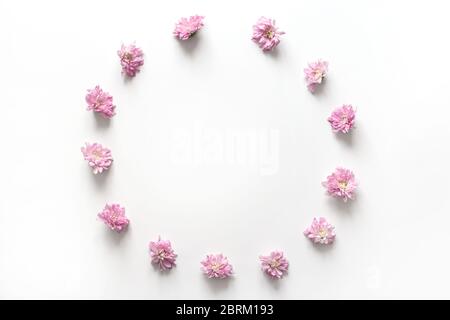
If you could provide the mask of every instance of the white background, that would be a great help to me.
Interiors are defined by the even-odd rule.
[[[448,298],[450,197],[449,106],[449,10],[447,1],[186,1],[0,1],[1,112],[0,117],[1,164],[0,169],[0,298],[133,298],[145,299],[186,298],[263,298],[267,299],[316,298]],[[226,159],[232,150],[207,158],[211,150],[220,150],[229,132],[253,132],[262,139],[274,133],[268,172],[260,169],[266,164],[261,151],[252,162],[244,157],[240,163]],[[339,164],[353,170],[360,185],[356,201],[347,205],[326,196],[320,182]],[[252,26],[260,15],[272,16],[286,33],[274,54],[265,54],[250,40]],[[147,244],[159,235],[170,240],[179,256],[177,268],[163,275],[150,266]],[[135,79],[123,81],[116,52],[121,43],[135,41],[145,51],[145,66]],[[79,149],[87,141],[101,143],[111,148],[115,160],[111,171],[101,176],[92,175]],[[97,84],[113,95],[118,114],[108,123],[86,111],[85,92]],[[209,252],[222,252],[228,256],[237,273],[231,281],[210,281],[201,274],[199,262]],[[331,248],[316,248],[301,233],[314,216],[325,216],[336,226],[337,240]],[[274,249],[283,249],[291,263],[289,276],[279,282],[270,281],[259,269],[258,255]],[[326,120],[333,108],[347,102],[357,107],[357,128],[349,138],[333,135]],[[110,231],[95,217],[107,201],[123,204],[132,222],[128,231],[120,236]],[[329,78],[315,96],[306,91],[302,70],[308,62],[322,57],[330,62]],[[190,42],[181,44],[171,35],[176,19],[193,14],[206,15],[205,26]],[[185,132],[188,158],[176,159],[173,151],[181,145],[177,133]]]

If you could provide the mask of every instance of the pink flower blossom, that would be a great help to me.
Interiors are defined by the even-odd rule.
[[[315,243],[324,244],[330,244],[334,242],[335,238],[335,233],[334,226],[327,222],[326,218],[321,217],[319,218],[314,218],[312,224],[304,231],[304,235],[310,239]]]
[[[233,271],[232,265],[228,261],[228,259],[221,254],[212,254],[206,256],[205,260],[201,261],[202,269],[205,275],[209,278],[218,278],[223,279],[228,277],[232,275]]]
[[[273,278],[281,279],[288,270],[289,265],[288,261],[284,256],[283,252],[279,251],[273,251],[267,256],[260,256],[259,258],[261,262],[262,269],[265,273]]]
[[[112,157],[111,152],[108,148],[104,147],[100,144],[96,143],[91,144],[86,142],[85,147],[81,148],[84,158],[92,169],[94,174],[101,173],[105,170],[109,169],[113,161]]]
[[[269,51],[275,48],[280,42],[280,36],[286,33],[282,31],[279,31],[275,24],[275,20],[270,19],[265,17],[260,17],[257,22],[253,27],[253,33],[252,40],[259,45],[259,46],[264,52]]]
[[[326,76],[328,69],[328,62],[322,60],[318,60],[318,61],[311,63],[309,63],[308,67],[304,69],[305,77],[307,84],[307,86],[310,92],[314,92],[319,84],[321,84],[323,80]]]
[[[174,36],[181,40],[186,40],[190,38],[191,37],[204,26],[203,20],[205,16],[200,16],[196,15],[188,18],[182,17],[177,23],[173,32]]]
[[[140,71],[140,67],[144,64],[143,52],[141,48],[138,47],[134,44],[127,45],[122,44],[121,49],[116,52],[120,58],[120,62],[122,67],[122,73],[127,75],[129,77],[135,77],[136,73]]]
[[[112,118],[115,114],[115,107],[116,107],[113,103],[113,97],[108,93],[104,91],[97,85],[94,89],[89,89],[85,99],[88,105],[87,110],[92,110],[101,114],[104,118],[108,118],[108,119]]]
[[[106,204],[102,212],[98,214],[98,217],[112,230],[119,232],[123,231],[127,227],[129,223],[129,219],[125,215],[125,209],[118,204],[111,204],[113,205]]]
[[[338,167],[331,175],[327,176],[327,181],[322,182],[322,185],[327,189],[327,193],[333,197],[342,198],[345,202],[349,199],[353,200],[355,191],[357,186],[353,172],[347,169]]]
[[[156,242],[151,241],[149,245],[151,259],[153,264],[159,266],[160,270],[165,270],[172,269],[176,264],[175,262],[178,254],[175,254],[173,248],[172,250],[171,242],[167,240],[161,240],[160,236]]]
[[[347,133],[354,127],[355,115],[355,111],[351,105],[343,105],[343,106],[334,110],[328,119],[328,123],[329,122],[334,132],[338,132]]]

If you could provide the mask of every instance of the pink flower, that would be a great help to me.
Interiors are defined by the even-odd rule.
[[[355,112],[351,105],[343,105],[343,106],[334,110],[328,119],[328,123],[329,122],[334,132],[338,132],[347,133],[354,127],[355,116]]]
[[[113,103],[113,97],[109,93],[105,92],[97,85],[94,89],[88,90],[88,94],[86,95],[85,99],[88,105],[87,110],[92,110],[101,114],[105,118],[111,119],[115,114],[114,110],[116,106]]]
[[[270,19],[265,17],[260,17],[257,22],[253,27],[253,33],[252,40],[259,45],[260,48],[264,51],[269,51],[276,47],[280,42],[280,36],[286,33],[282,31],[279,31],[275,24],[275,20]]]
[[[314,218],[312,224],[304,231],[304,235],[310,239],[315,243],[326,244],[331,244],[335,240],[335,236],[334,226],[327,222],[326,218],[321,217],[319,218]]]
[[[93,174],[101,173],[105,170],[109,169],[113,161],[112,157],[111,152],[108,148],[102,146],[101,144],[95,143],[91,144],[87,143],[84,145],[86,146],[81,148],[85,160],[88,161],[89,166],[93,169]]]
[[[98,214],[98,217],[108,226],[113,230],[120,233],[123,229],[127,227],[129,223],[129,219],[125,215],[125,209],[118,204],[111,204],[113,205],[106,204],[102,212]]]
[[[153,264],[159,266],[160,270],[165,270],[172,269],[176,265],[175,261],[176,261],[177,256],[172,249],[171,242],[167,240],[161,240],[160,236],[156,242],[151,241],[149,245],[151,259]]]
[[[328,62],[320,60],[316,61],[318,62],[309,63],[308,67],[304,69],[305,77],[307,84],[307,86],[310,92],[314,92],[319,84],[321,84],[323,79],[324,79],[328,70]]]
[[[353,172],[347,169],[342,168],[338,167],[332,174],[327,177],[327,181],[322,182],[322,184],[327,190],[328,194],[334,197],[342,198],[345,202],[349,199],[354,199],[354,193],[356,189],[357,185]]]
[[[116,52],[120,58],[120,62],[122,67],[122,73],[127,75],[129,77],[135,77],[136,73],[140,71],[140,67],[144,64],[143,52],[141,48],[137,47],[134,43],[126,46],[122,44],[121,49]]]
[[[205,260],[201,261],[202,269],[205,275],[209,278],[218,278],[223,279],[228,277],[232,275],[233,271],[232,265],[228,261],[228,259],[221,254],[214,255],[212,254],[206,256]]]
[[[205,16],[200,16],[196,15],[188,18],[182,17],[177,23],[173,32],[174,36],[181,40],[186,40],[190,38],[191,37],[204,26],[203,20]]]
[[[282,278],[284,274],[288,271],[289,264],[287,260],[284,256],[283,252],[279,251],[273,251],[267,256],[260,256],[259,258],[261,262],[262,269],[265,273],[273,278],[280,279]]]

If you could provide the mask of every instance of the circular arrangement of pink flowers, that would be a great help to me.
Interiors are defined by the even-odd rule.
[[[308,67],[304,69],[305,78],[307,85],[308,90],[313,93],[317,88],[318,85],[322,83],[324,78],[325,78],[328,71],[328,62],[321,60],[317,60],[319,61],[313,62],[308,64]]]
[[[328,119],[333,131],[336,132],[347,133],[354,127],[355,117],[355,112],[352,105],[344,105],[334,110]]]
[[[326,189],[327,194],[333,197],[339,198],[346,202],[354,199],[357,186],[353,172],[339,166],[326,179],[322,184]],[[253,26],[252,40],[265,52],[274,50],[279,44],[284,33],[274,24],[276,20],[261,16]],[[149,242],[148,247],[151,263],[157,268],[162,271],[170,270],[176,267],[177,254],[175,253],[169,240],[164,240],[159,236],[157,240]],[[111,150],[98,143],[87,143],[81,149],[84,157],[94,174],[101,173],[109,169],[113,162]],[[99,114],[106,119],[110,119],[116,114],[112,96],[98,85],[92,89],[88,89],[85,99],[88,110]],[[131,78],[136,76],[144,64],[144,52],[134,44],[122,44],[117,53],[120,60],[123,75]],[[234,271],[226,256],[219,254],[209,254],[200,262],[202,271],[208,278],[225,279],[233,275]],[[259,256],[262,271],[272,279],[281,279],[286,275],[290,265],[283,251],[275,250],[266,255]],[[325,245],[332,244],[335,240],[336,235],[334,226],[323,217],[313,219],[312,224],[303,231],[304,235],[314,243]],[[118,204],[107,204],[97,216],[108,228],[119,233],[125,230],[131,221],[125,216],[125,208]],[[335,109],[327,119],[334,132],[348,134],[355,126],[355,111],[352,105],[343,105]],[[307,65],[304,72],[307,88],[313,94],[324,81],[328,72],[328,62],[320,59]],[[180,40],[188,40],[204,27],[204,16],[195,15],[188,17],[183,17],[176,23],[173,35]]]
[[[129,219],[125,215],[125,209],[118,204],[106,204],[103,210],[98,215],[99,218],[112,230],[117,232],[121,232],[127,227],[129,223]]]
[[[201,268],[204,274],[209,278],[214,278],[223,279],[227,278],[231,276],[233,272],[233,267],[228,261],[227,257],[223,256],[223,254],[209,254],[201,263],[202,267]]]
[[[126,45],[122,44],[121,49],[117,51],[120,61],[122,68],[122,73],[129,77],[133,77],[140,71],[140,67],[144,64],[143,52],[141,48],[138,47],[134,44]]]
[[[354,199],[354,195],[357,185],[354,174],[353,172],[349,170],[344,168],[338,167],[331,175],[327,176],[327,180],[321,183],[326,189],[328,194],[334,197],[343,199],[345,203],[349,199]]]
[[[149,247],[151,260],[154,265],[158,266],[161,271],[169,270],[176,266],[176,262],[177,254],[175,254],[173,248],[172,250],[171,242],[167,240],[161,240],[160,236],[157,241],[152,241],[149,243]]]
[[[276,279],[280,279],[286,274],[288,270],[289,264],[288,260],[284,257],[284,253],[281,251],[272,251],[268,256],[261,255],[259,258],[261,262],[261,266],[263,271],[269,276]]]
[[[84,158],[92,169],[94,174],[101,173],[106,170],[108,170],[111,165],[113,160],[110,149],[104,147],[100,144],[96,143],[91,144],[87,142],[84,147],[81,148]]]
[[[275,20],[264,17],[260,17],[256,23],[253,27],[253,33],[252,40],[264,51],[270,51],[274,49],[280,42],[281,39],[280,36],[286,33],[279,30],[275,25]]]
[[[104,91],[98,85],[93,89],[89,89],[85,99],[88,105],[87,110],[92,110],[98,113],[104,117],[108,119],[112,118],[115,114],[115,110],[116,106],[113,103],[113,97],[108,93]]]
[[[205,16],[193,15],[195,16],[191,16],[188,18],[184,17],[179,20],[176,24],[173,33],[174,36],[181,40],[187,40],[190,38],[198,31],[204,26],[203,20]]]
[[[335,238],[335,229],[325,218],[321,217],[319,218],[314,218],[312,224],[304,231],[304,235],[308,238],[315,243],[322,244],[330,244],[334,242]]]

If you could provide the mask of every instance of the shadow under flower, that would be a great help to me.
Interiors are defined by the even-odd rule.
[[[126,229],[120,232],[115,232],[117,231],[112,230],[105,225],[103,225],[105,238],[107,238],[108,242],[113,244],[117,246],[118,244],[119,246],[121,242],[126,235],[124,235],[132,231],[129,224],[126,228]],[[99,219],[99,223],[103,224],[104,223],[100,220]]]
[[[104,129],[109,128],[111,124],[111,119],[104,118],[101,114],[97,112],[93,112],[94,116],[95,119],[98,127]]]
[[[196,33],[192,35],[190,39],[184,40],[176,39],[179,43],[184,52],[188,55],[192,55],[194,51],[200,42],[201,36],[198,31]]]
[[[351,130],[347,133],[334,133],[336,140],[341,141],[346,145],[350,147],[354,144],[354,137],[353,130]]]
[[[203,275],[202,275],[204,280],[210,288],[211,290],[212,291],[216,293],[224,290],[228,288],[233,280],[233,277],[231,277],[223,279],[213,278],[209,278]]]
[[[132,82],[132,81],[134,77],[127,76],[126,74],[122,74],[123,82],[126,85]],[[137,73],[136,75],[137,77],[139,73]]]
[[[288,273],[287,273],[283,275],[283,278],[279,279],[275,278],[271,278],[273,277],[266,275],[268,274],[264,274],[264,278],[266,278],[266,282],[275,290],[279,290],[281,287],[284,280],[284,278],[288,276]]]
[[[329,197],[328,201],[328,205],[332,206],[333,211],[344,212],[342,213],[352,214],[354,210],[354,202],[357,200],[347,200],[347,202],[345,202],[341,199],[339,198]]]
[[[325,94],[324,91],[325,90],[324,87],[325,87],[327,82],[327,78],[326,77],[322,79],[322,83],[318,84],[315,89],[314,92],[310,92],[312,95],[317,96],[321,96]],[[305,80],[305,84],[306,86],[306,82]],[[309,91],[308,87],[307,90]]]
[[[92,178],[94,181],[97,187],[101,188],[102,187],[107,183],[106,181],[108,180],[110,175],[111,175],[110,171],[112,171],[114,166],[114,162],[109,169],[97,174],[91,174]],[[89,169],[92,171],[92,170],[90,167]]]
[[[325,252],[329,252],[334,249],[333,248],[335,244],[333,243],[337,240],[334,240],[334,242],[330,244],[324,245],[325,244],[316,243],[312,243],[312,247],[313,246],[315,250],[325,253]]]
[[[151,258],[149,256],[150,263],[152,267],[153,270],[151,270],[161,276],[165,276],[164,277],[168,276],[172,273],[176,272],[176,266],[175,266],[171,269],[162,270],[158,265],[151,262]]]
[[[280,57],[280,52],[278,47],[276,47],[269,51],[264,52],[266,55],[274,59],[278,59],[279,55]]]

